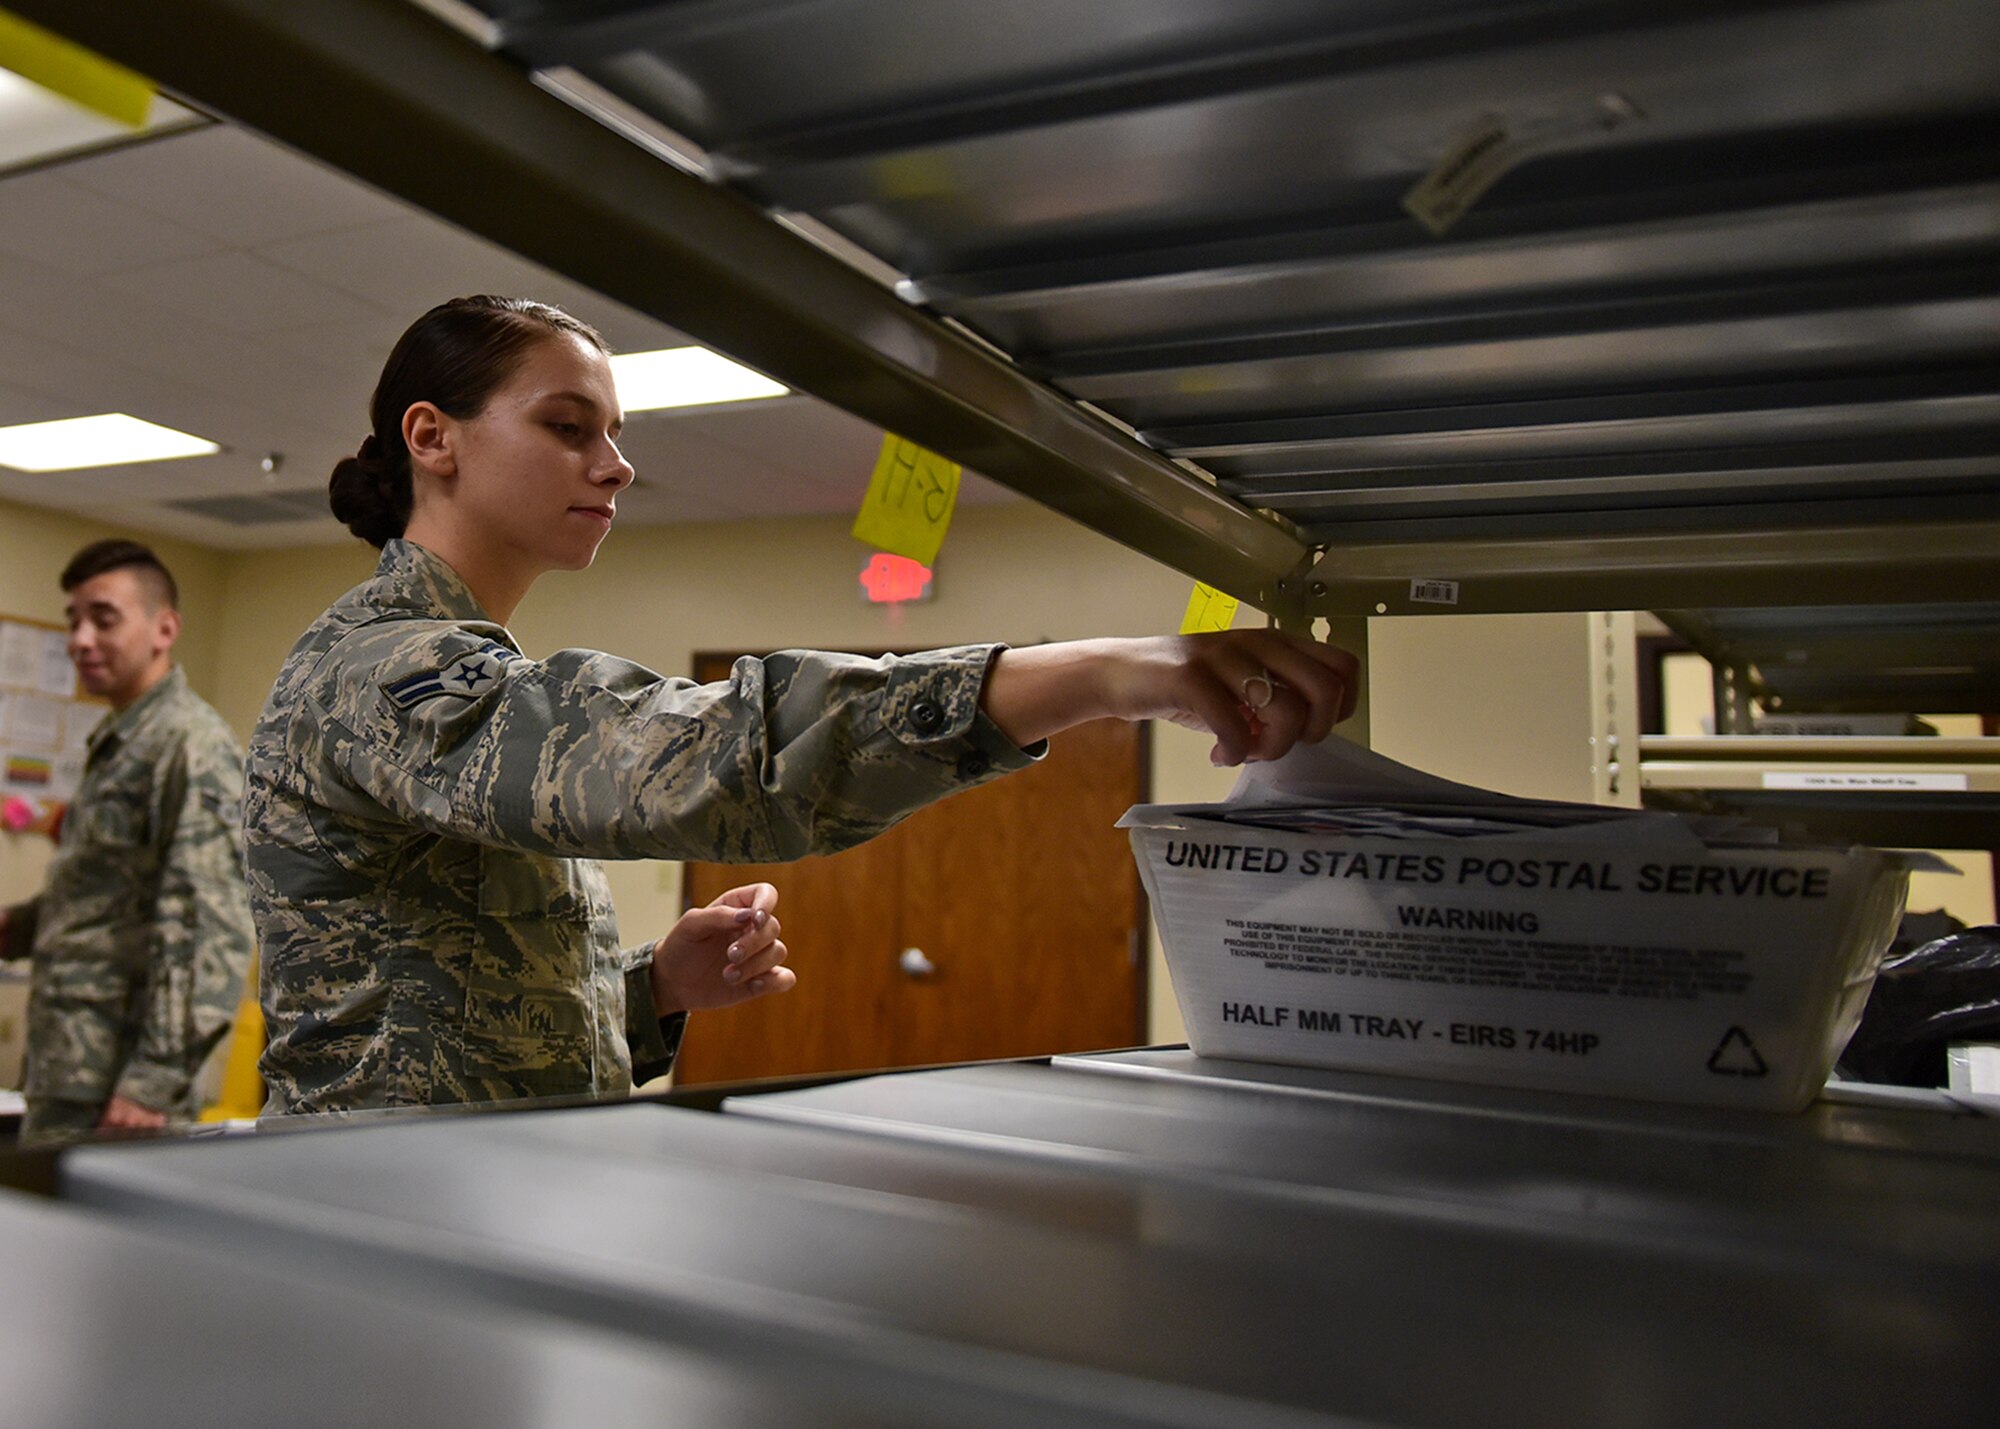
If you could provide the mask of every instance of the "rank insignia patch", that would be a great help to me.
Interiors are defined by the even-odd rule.
[[[501,679],[506,663],[518,657],[514,652],[496,644],[489,644],[477,650],[455,658],[437,669],[420,672],[385,685],[384,692],[399,708],[406,708],[438,695],[479,696]]]

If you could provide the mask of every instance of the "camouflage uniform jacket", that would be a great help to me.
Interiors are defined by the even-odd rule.
[[[417,545],[392,539],[373,578],[342,597],[305,633],[284,665],[250,744],[246,817],[248,866],[262,952],[269,1114],[621,1092],[670,1068],[682,1023],[656,1017],[649,981],[651,945],[621,952],[599,857],[767,862],[838,850],[872,836],[926,803],[1030,761],[976,708],[994,646],[878,660],[800,651],[738,661],[728,682],[698,686],[596,651],[568,650],[530,661],[445,562]]]
[[[238,834],[244,763],[233,733],[175,669],[127,708],[105,718],[90,736],[82,781],[67,813],[43,894],[16,912],[33,928],[26,1092],[32,1108],[41,1099],[100,1104],[116,1093],[169,1116],[191,1116],[195,1075],[232,1025],[252,952],[252,927]]]

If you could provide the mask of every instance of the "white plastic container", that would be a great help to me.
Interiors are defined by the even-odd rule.
[[[1903,910],[1908,865],[1901,856],[1868,849],[1710,848],[1673,819],[1636,816],[1628,823],[1507,836],[1362,838],[1211,822],[1194,809],[1141,806],[1125,816],[1194,1051],[1201,1055],[1795,1112],[1814,1099],[1858,1020],[1877,967]]]

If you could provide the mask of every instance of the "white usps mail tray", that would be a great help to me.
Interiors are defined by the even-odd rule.
[[[1417,802],[1372,811],[1361,827],[1398,828],[1392,837],[1319,832],[1304,804],[1284,805],[1282,763],[1250,778],[1221,806],[1138,806],[1125,816],[1194,1052],[1200,1055],[1794,1112],[1814,1099],[1856,1023],[1904,905],[1908,860],[1878,851],[1706,845],[1690,825],[1669,815],[1578,808],[1579,824],[1467,836],[1425,830],[1465,826],[1469,798],[1501,817],[1530,805],[1408,774]],[[1307,757],[1351,766],[1296,782],[1292,794],[1358,790],[1369,805],[1385,805],[1397,791],[1372,782],[1401,767],[1355,750]],[[1292,816],[1302,829],[1220,821],[1245,814]],[[1443,789],[1454,791],[1450,819],[1435,820]]]

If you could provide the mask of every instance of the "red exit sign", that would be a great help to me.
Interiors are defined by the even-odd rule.
[[[932,569],[916,561],[887,553],[874,553],[863,565],[858,579],[864,598],[868,603],[893,604],[930,601],[934,596]]]

